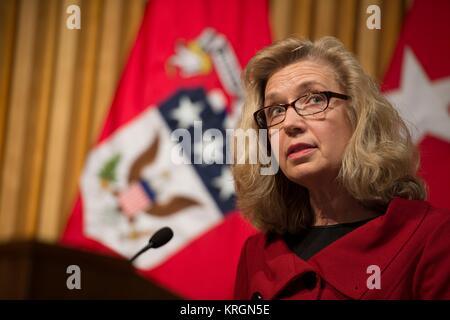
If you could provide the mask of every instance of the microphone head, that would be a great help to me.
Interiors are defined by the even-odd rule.
[[[173,232],[171,228],[167,227],[164,227],[160,229],[150,238],[149,243],[150,244],[152,248],[158,248],[164,245],[171,240],[173,236]]]

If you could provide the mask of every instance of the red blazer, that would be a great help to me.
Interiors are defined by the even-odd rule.
[[[374,219],[344,236],[323,249],[307,261],[303,260],[288,248],[280,236],[270,238],[260,232],[249,238],[243,248],[239,262],[235,287],[235,299],[248,299],[450,299],[450,212],[434,208],[427,202],[396,198],[391,201],[385,214]],[[378,286],[374,287],[375,279],[379,279]],[[373,269],[379,267],[378,272]]]

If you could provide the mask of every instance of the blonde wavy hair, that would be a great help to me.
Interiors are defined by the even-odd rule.
[[[353,130],[353,134],[345,150],[337,181],[355,199],[365,207],[376,210],[385,210],[389,202],[395,197],[410,199],[426,199],[426,187],[416,173],[419,166],[419,155],[405,123],[396,110],[380,92],[378,87],[364,71],[354,56],[346,50],[340,41],[332,37],[325,37],[313,42],[292,37],[275,43],[258,52],[248,64],[243,75],[246,97],[239,125],[242,130],[259,129],[253,118],[253,113],[264,105],[264,94],[267,81],[277,71],[293,63],[306,60],[313,61],[331,66],[335,73],[337,82],[351,98],[347,112]],[[288,180],[281,170],[274,175],[260,175],[261,164],[252,164],[245,160],[245,164],[235,164],[232,168],[237,196],[237,204],[242,213],[251,223],[264,232],[285,233],[296,233],[313,223],[313,213],[310,206],[308,190],[304,187]],[[246,150],[246,160],[250,159]]]

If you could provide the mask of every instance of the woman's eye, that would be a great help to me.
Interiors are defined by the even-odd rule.
[[[309,104],[321,104],[325,102],[326,100],[326,98],[322,95],[318,94],[314,94],[313,96],[312,94],[306,102],[307,106]]]
[[[279,106],[274,106],[269,109],[269,116],[272,117],[277,116],[284,113],[284,108]]]

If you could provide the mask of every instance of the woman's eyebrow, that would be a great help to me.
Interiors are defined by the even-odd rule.
[[[323,88],[325,87],[319,82],[317,81],[308,81],[300,84],[296,89],[297,94],[301,95],[307,93],[311,91],[317,90],[318,87]]]
[[[279,101],[283,99],[278,97],[282,97],[276,92],[273,92],[269,94],[264,98],[265,105],[274,104],[275,101]]]
[[[298,85],[295,89],[296,94],[299,97],[303,94],[307,93],[311,91],[317,90],[318,85],[319,86],[323,89],[323,85],[319,82],[315,81],[305,81]],[[276,92],[271,92],[267,95],[266,95],[264,100],[266,105],[277,103],[286,103],[289,101],[286,101],[286,97],[275,91]]]

